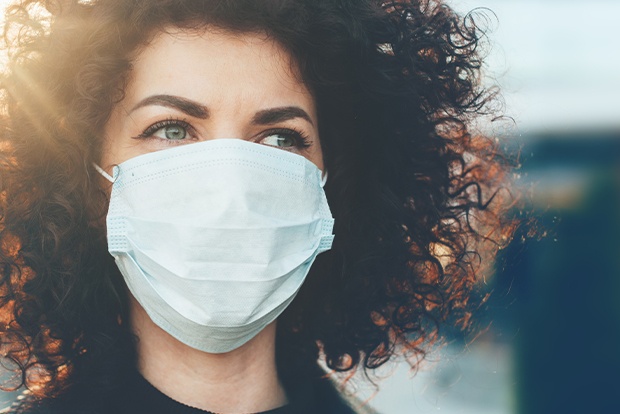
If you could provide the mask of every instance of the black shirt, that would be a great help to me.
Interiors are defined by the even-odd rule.
[[[53,399],[37,400],[29,396],[14,404],[8,413],[39,414],[185,414],[214,414],[214,413],[185,405],[172,399],[161,392],[144,379],[137,371],[124,385],[110,394],[93,396],[88,393],[74,389],[61,397]],[[302,383],[290,392],[288,405],[261,413],[260,414],[350,414],[355,413],[343,399],[328,379],[319,379]]]

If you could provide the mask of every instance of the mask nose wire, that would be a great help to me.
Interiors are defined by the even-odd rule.
[[[92,164],[96,171],[100,173],[103,177],[109,181],[109,182],[114,183],[115,179],[102,168],[97,164],[93,162]],[[323,171],[321,181],[321,187],[324,187],[327,181],[328,177],[328,173],[327,171]]]
[[[96,170],[106,179],[112,183],[114,183],[114,178],[110,175],[103,169],[97,164],[93,162],[93,165]]]

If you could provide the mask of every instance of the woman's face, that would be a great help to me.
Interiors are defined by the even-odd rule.
[[[217,29],[210,29],[203,32],[191,32],[178,29],[160,33],[151,43],[137,54],[125,93],[125,98],[116,106],[105,128],[101,166],[110,173],[112,166],[142,154],[197,142],[222,138],[236,138],[276,147],[302,155],[323,170],[323,161],[318,132],[318,123],[314,99],[303,83],[289,54],[279,45],[262,34],[237,34]]]

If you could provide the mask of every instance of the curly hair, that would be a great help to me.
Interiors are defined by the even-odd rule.
[[[95,180],[91,162],[100,160],[102,132],[114,106],[121,100],[136,54],[163,28],[173,26],[197,31],[212,24],[235,32],[265,32],[290,52],[317,104],[321,143],[330,178],[325,190],[335,219],[333,250],[319,256],[297,298],[279,319],[277,338],[278,368],[285,384],[313,368],[321,355],[332,370],[375,369],[397,353],[420,357],[428,345],[438,339],[439,326],[449,320],[466,327],[470,317],[468,299],[483,265],[511,236],[515,224],[503,213],[511,197],[504,191],[507,168],[493,141],[470,133],[471,123],[495,97],[481,86],[479,44],[483,34],[470,15],[463,19],[441,1],[425,0],[238,0],[212,1],[152,0],[24,0],[8,8],[3,37],[10,59],[1,81],[0,168],[0,349],[5,359],[17,365],[15,386],[25,385],[47,397],[77,386],[103,390],[121,384],[124,373],[135,365],[135,340],[128,326],[128,293],[106,246],[104,219],[109,198]]]

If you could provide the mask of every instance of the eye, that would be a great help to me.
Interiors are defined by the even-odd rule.
[[[262,142],[263,144],[278,147],[293,147],[296,143],[294,138],[290,136],[283,134],[272,134],[263,139]]]
[[[191,126],[186,122],[178,120],[164,120],[156,123],[150,126],[135,138],[155,138],[172,141],[179,141],[184,140],[190,136]]]
[[[278,130],[270,130],[263,133],[259,143],[279,148],[287,149],[296,148],[308,148],[312,143],[300,132],[288,129],[280,129]]]
[[[187,132],[185,128],[179,125],[168,125],[161,128],[151,135],[156,137],[163,138],[171,140],[182,140],[187,136]]]

